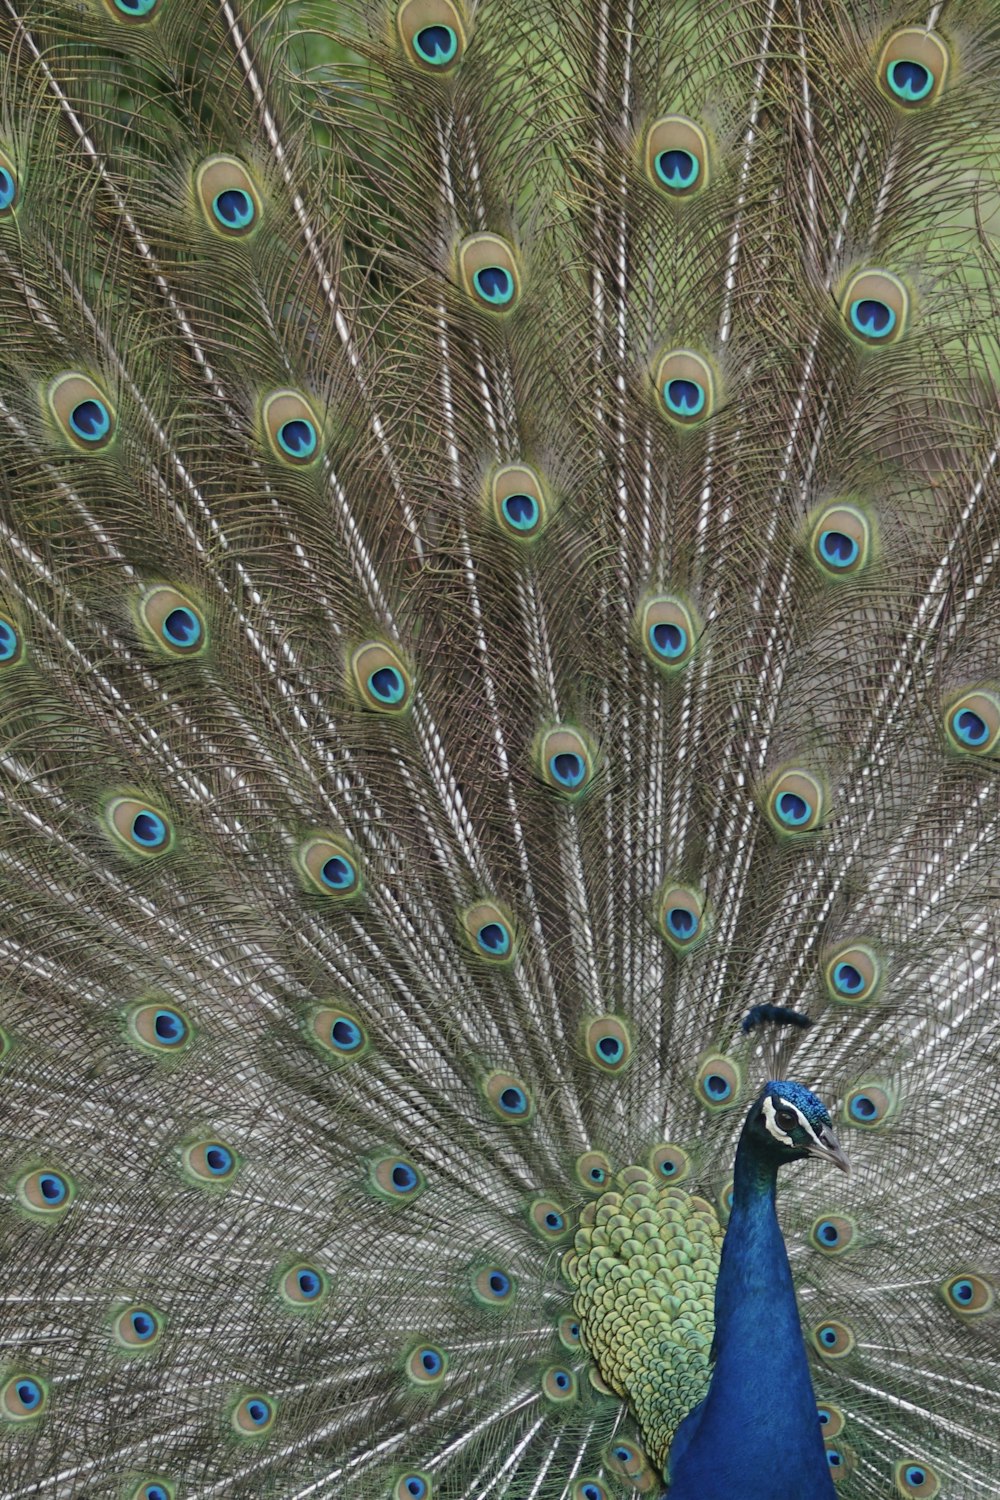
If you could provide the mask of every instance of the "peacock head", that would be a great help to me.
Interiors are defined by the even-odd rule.
[[[769,1081],[750,1110],[745,1129],[757,1153],[763,1158],[775,1161],[777,1165],[811,1156],[829,1162],[849,1173],[849,1162],[832,1129],[830,1115],[820,1099],[797,1081]]]

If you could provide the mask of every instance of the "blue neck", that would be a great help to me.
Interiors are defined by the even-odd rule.
[[[680,1426],[671,1451],[669,1500],[777,1500],[835,1500],[810,1377],[791,1272],[775,1209],[777,1159],[760,1153],[745,1129],[736,1155],[733,1208],[724,1242],[715,1299],[716,1361],[708,1394]]]

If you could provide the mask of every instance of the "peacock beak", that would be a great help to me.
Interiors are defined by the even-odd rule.
[[[818,1158],[832,1163],[846,1174],[850,1173],[850,1164],[847,1156],[830,1127],[822,1127],[817,1133],[817,1144],[810,1148],[810,1154]]]

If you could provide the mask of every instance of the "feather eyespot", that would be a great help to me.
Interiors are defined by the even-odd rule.
[[[159,1340],[163,1330],[162,1316],[149,1306],[139,1305],[123,1309],[114,1317],[113,1328],[114,1338],[119,1347],[130,1353],[150,1350]]]
[[[235,158],[223,155],[214,155],[200,164],[195,174],[196,195],[207,225],[216,233],[229,238],[241,238],[251,235],[258,226],[261,216],[261,201],[259,193],[246,168]]]
[[[284,1272],[279,1281],[279,1292],[285,1304],[296,1311],[317,1305],[325,1296],[329,1288],[328,1278],[322,1270],[310,1263],[301,1262],[294,1265]]]
[[[574,1315],[568,1314],[560,1319],[557,1326],[557,1335],[564,1348],[571,1351],[577,1350],[581,1344],[581,1335],[580,1324]]]
[[[648,1158],[650,1168],[657,1178],[672,1183],[681,1182],[690,1172],[690,1160],[687,1152],[672,1143],[662,1143],[652,1149]]]
[[[654,121],[647,132],[645,151],[646,173],[653,185],[672,199],[681,199],[694,196],[705,189],[709,179],[709,154],[706,136],[695,122],[683,116],[671,115]]]
[[[413,1201],[422,1193],[426,1185],[425,1177],[414,1164],[405,1158],[397,1156],[389,1156],[376,1159],[371,1164],[369,1170],[369,1186],[376,1195],[386,1201],[396,1203]]]
[[[881,346],[897,341],[906,330],[910,307],[909,294],[901,281],[890,273],[872,269],[855,273],[848,282],[841,300],[841,308],[847,330],[857,342],[869,346]]]
[[[542,1239],[549,1243],[558,1243],[566,1234],[569,1227],[567,1216],[564,1210],[552,1200],[545,1198],[533,1200],[529,1207],[528,1215],[531,1226]]]
[[[547,493],[540,476],[533,468],[523,464],[508,464],[494,472],[489,487],[490,508],[502,532],[519,543],[532,541],[543,533],[549,514],[549,503]]]
[[[993,752],[1000,743],[1000,695],[983,688],[966,691],[949,706],[945,719],[946,729],[951,748],[962,754],[984,755]]]
[[[410,674],[398,654],[384,642],[367,642],[353,652],[350,663],[354,687],[363,707],[382,713],[403,714],[410,706],[413,685]]]
[[[127,1015],[126,1022],[128,1039],[136,1046],[147,1052],[157,1055],[176,1054],[186,1051],[192,1041],[193,1035],[191,1024],[185,1012],[173,1006],[151,1000],[134,1007]]]
[[[575,1481],[571,1493],[571,1500],[610,1500],[607,1488],[597,1480],[590,1478],[582,1478]]]
[[[843,1108],[843,1117],[846,1123],[865,1128],[878,1128],[892,1115],[895,1100],[893,1094],[888,1088],[874,1082],[865,1084],[860,1084],[849,1091],[845,1098]]]
[[[356,1014],[339,1005],[327,1005],[317,1009],[309,1015],[308,1034],[337,1066],[358,1060],[368,1051],[369,1041],[367,1030]]]
[[[231,1417],[232,1429],[241,1437],[260,1437],[270,1431],[276,1419],[276,1406],[271,1397],[258,1393],[245,1396],[235,1407]]]
[[[846,1483],[854,1471],[856,1464],[854,1450],[842,1441],[834,1443],[829,1441],[825,1445],[826,1456],[831,1478],[837,1487]]]
[[[815,776],[800,768],[792,768],[781,773],[773,779],[766,793],[764,804],[766,815],[773,830],[781,837],[797,837],[814,832],[821,824],[826,812],[826,798],[822,784]]]
[[[819,1354],[829,1359],[843,1358],[852,1352],[855,1346],[855,1336],[849,1326],[836,1320],[827,1320],[814,1326],[811,1331],[812,1344]]]
[[[42,1167],[22,1176],[17,1182],[15,1191],[18,1202],[29,1212],[40,1217],[54,1217],[62,1215],[71,1205],[75,1196],[75,1184],[69,1176],[52,1168]]]
[[[0,670],[17,665],[23,659],[24,651],[23,640],[14,619],[0,611]]]
[[[683,599],[675,595],[647,596],[641,603],[636,618],[636,629],[643,652],[654,665],[669,674],[685,667],[693,655],[700,628],[692,609]]]
[[[639,1488],[643,1488],[643,1483],[652,1473],[649,1461],[642,1447],[632,1439],[617,1438],[605,1451],[605,1461],[613,1473],[630,1480]]]
[[[131,1491],[129,1495],[129,1500],[175,1500],[176,1491],[173,1485],[162,1479],[143,1479],[135,1490]]]
[[[671,351],[662,356],[657,366],[654,379],[662,410],[672,423],[682,426],[690,426],[702,422],[714,413],[717,403],[715,374],[707,361],[693,350],[684,349]]]
[[[838,1437],[844,1428],[845,1422],[844,1416],[840,1408],[828,1403],[822,1403],[817,1409],[821,1429],[825,1442]]]
[[[481,307],[495,313],[509,313],[516,305],[521,291],[519,267],[513,251],[506,241],[494,234],[480,233],[470,236],[461,242],[458,251],[458,262],[461,281],[471,299]]]
[[[339,899],[356,896],[361,888],[360,868],[355,854],[346,842],[328,835],[316,834],[305,840],[296,853],[299,867],[313,889],[326,896]]]
[[[133,796],[119,796],[111,799],[106,805],[104,814],[107,827],[119,842],[128,849],[143,856],[158,856],[169,852],[174,843],[174,833],[165,813],[151,804]]]
[[[597,1151],[588,1151],[576,1159],[575,1166],[575,1173],[578,1181],[585,1190],[592,1193],[599,1193],[603,1191],[612,1175],[612,1165],[610,1160],[604,1153]]]
[[[489,1074],[482,1082],[482,1091],[493,1112],[508,1123],[527,1123],[534,1115],[534,1102],[530,1091],[522,1081],[508,1072],[498,1070]]]
[[[145,634],[158,650],[170,656],[179,658],[199,655],[206,649],[207,635],[203,614],[192,599],[177,589],[166,585],[158,585],[147,592],[138,602],[138,618]]]
[[[882,964],[875,951],[866,944],[851,943],[834,949],[824,960],[823,973],[828,994],[835,1001],[847,1004],[863,1004],[872,1001],[878,993],[882,979]]]
[[[696,1073],[694,1083],[695,1093],[702,1104],[714,1111],[729,1109],[738,1103],[742,1081],[739,1066],[733,1059],[717,1053],[710,1053],[703,1058]]]
[[[441,1384],[448,1369],[448,1358],[445,1352],[438,1347],[428,1344],[422,1344],[413,1349],[406,1361],[406,1374],[412,1383],[424,1386]]]
[[[430,1477],[420,1472],[411,1472],[400,1476],[395,1483],[392,1493],[392,1500],[431,1500],[433,1492]]]
[[[0,219],[12,215],[18,204],[18,193],[19,189],[17,173],[11,160],[4,152],[0,151]]]
[[[460,13],[451,0],[403,0],[397,11],[397,28],[403,46],[411,62],[422,71],[430,73],[447,74],[460,64],[465,48],[466,39]]]
[[[514,958],[516,947],[515,931],[509,916],[498,906],[488,901],[483,901],[470,908],[462,914],[463,931],[475,956],[495,964],[507,964]]]
[[[41,1416],[46,1407],[48,1398],[48,1386],[39,1376],[25,1372],[19,1372],[7,1377],[0,1389],[0,1416],[11,1422],[18,1423],[32,1420]]]
[[[995,1301],[995,1288],[984,1278],[971,1272],[964,1272],[948,1278],[941,1283],[940,1290],[947,1306],[962,1317],[972,1319],[992,1311]]]
[[[116,416],[107,396],[89,377],[77,372],[64,372],[53,379],[48,386],[47,395],[48,406],[64,437],[76,448],[90,452],[102,450],[112,442],[116,431]]]
[[[940,1492],[940,1481],[933,1467],[926,1461],[911,1458],[898,1461],[894,1468],[894,1480],[897,1494],[905,1500],[933,1500]]]
[[[593,776],[593,756],[589,745],[580,733],[568,726],[559,726],[548,731],[542,737],[537,750],[537,761],[542,779],[549,788],[568,800],[575,800],[585,792]]]
[[[264,432],[272,452],[280,462],[296,467],[306,467],[315,462],[321,453],[319,424],[310,406],[297,391],[284,389],[270,393],[262,402],[262,416]]]
[[[906,27],[893,34],[886,42],[879,63],[878,76],[883,89],[895,104],[908,111],[926,107],[938,98],[946,82],[950,63],[949,49],[941,38],[933,32],[913,27]]]
[[[816,1218],[808,1236],[813,1247],[829,1255],[839,1255],[849,1249],[856,1242],[857,1227],[853,1219],[845,1215],[833,1213]]]
[[[809,536],[810,557],[827,579],[836,580],[857,574],[867,566],[872,556],[873,528],[869,518],[859,506],[841,501],[823,508],[812,520]]]
[[[480,1269],[474,1274],[472,1285],[473,1294],[477,1302],[486,1307],[499,1307],[510,1303],[514,1296],[515,1284],[509,1273],[495,1266]]]
[[[681,954],[691,951],[703,941],[708,932],[708,922],[703,894],[693,888],[667,882],[662,889],[657,905],[659,930],[674,951]]]
[[[107,0],[108,7],[114,16],[130,21],[146,21],[152,18],[158,7],[161,0]]]
[[[629,1028],[623,1019],[611,1015],[589,1020],[584,1029],[584,1043],[588,1059],[603,1072],[618,1073],[626,1068],[632,1056],[632,1043]]]
[[[195,1141],[183,1147],[181,1157],[183,1170],[190,1181],[199,1186],[225,1185],[232,1181],[242,1164],[241,1160],[227,1145],[216,1139],[209,1138]]]
[[[578,1382],[575,1373],[561,1366],[552,1366],[544,1371],[541,1380],[541,1390],[544,1397],[553,1404],[560,1404],[576,1399],[578,1392]]]

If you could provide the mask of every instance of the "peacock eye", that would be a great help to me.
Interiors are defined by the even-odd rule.
[[[787,1132],[794,1128],[797,1123],[797,1116],[791,1109],[785,1108],[780,1108],[776,1110],[775,1118],[777,1123],[782,1130]]]

